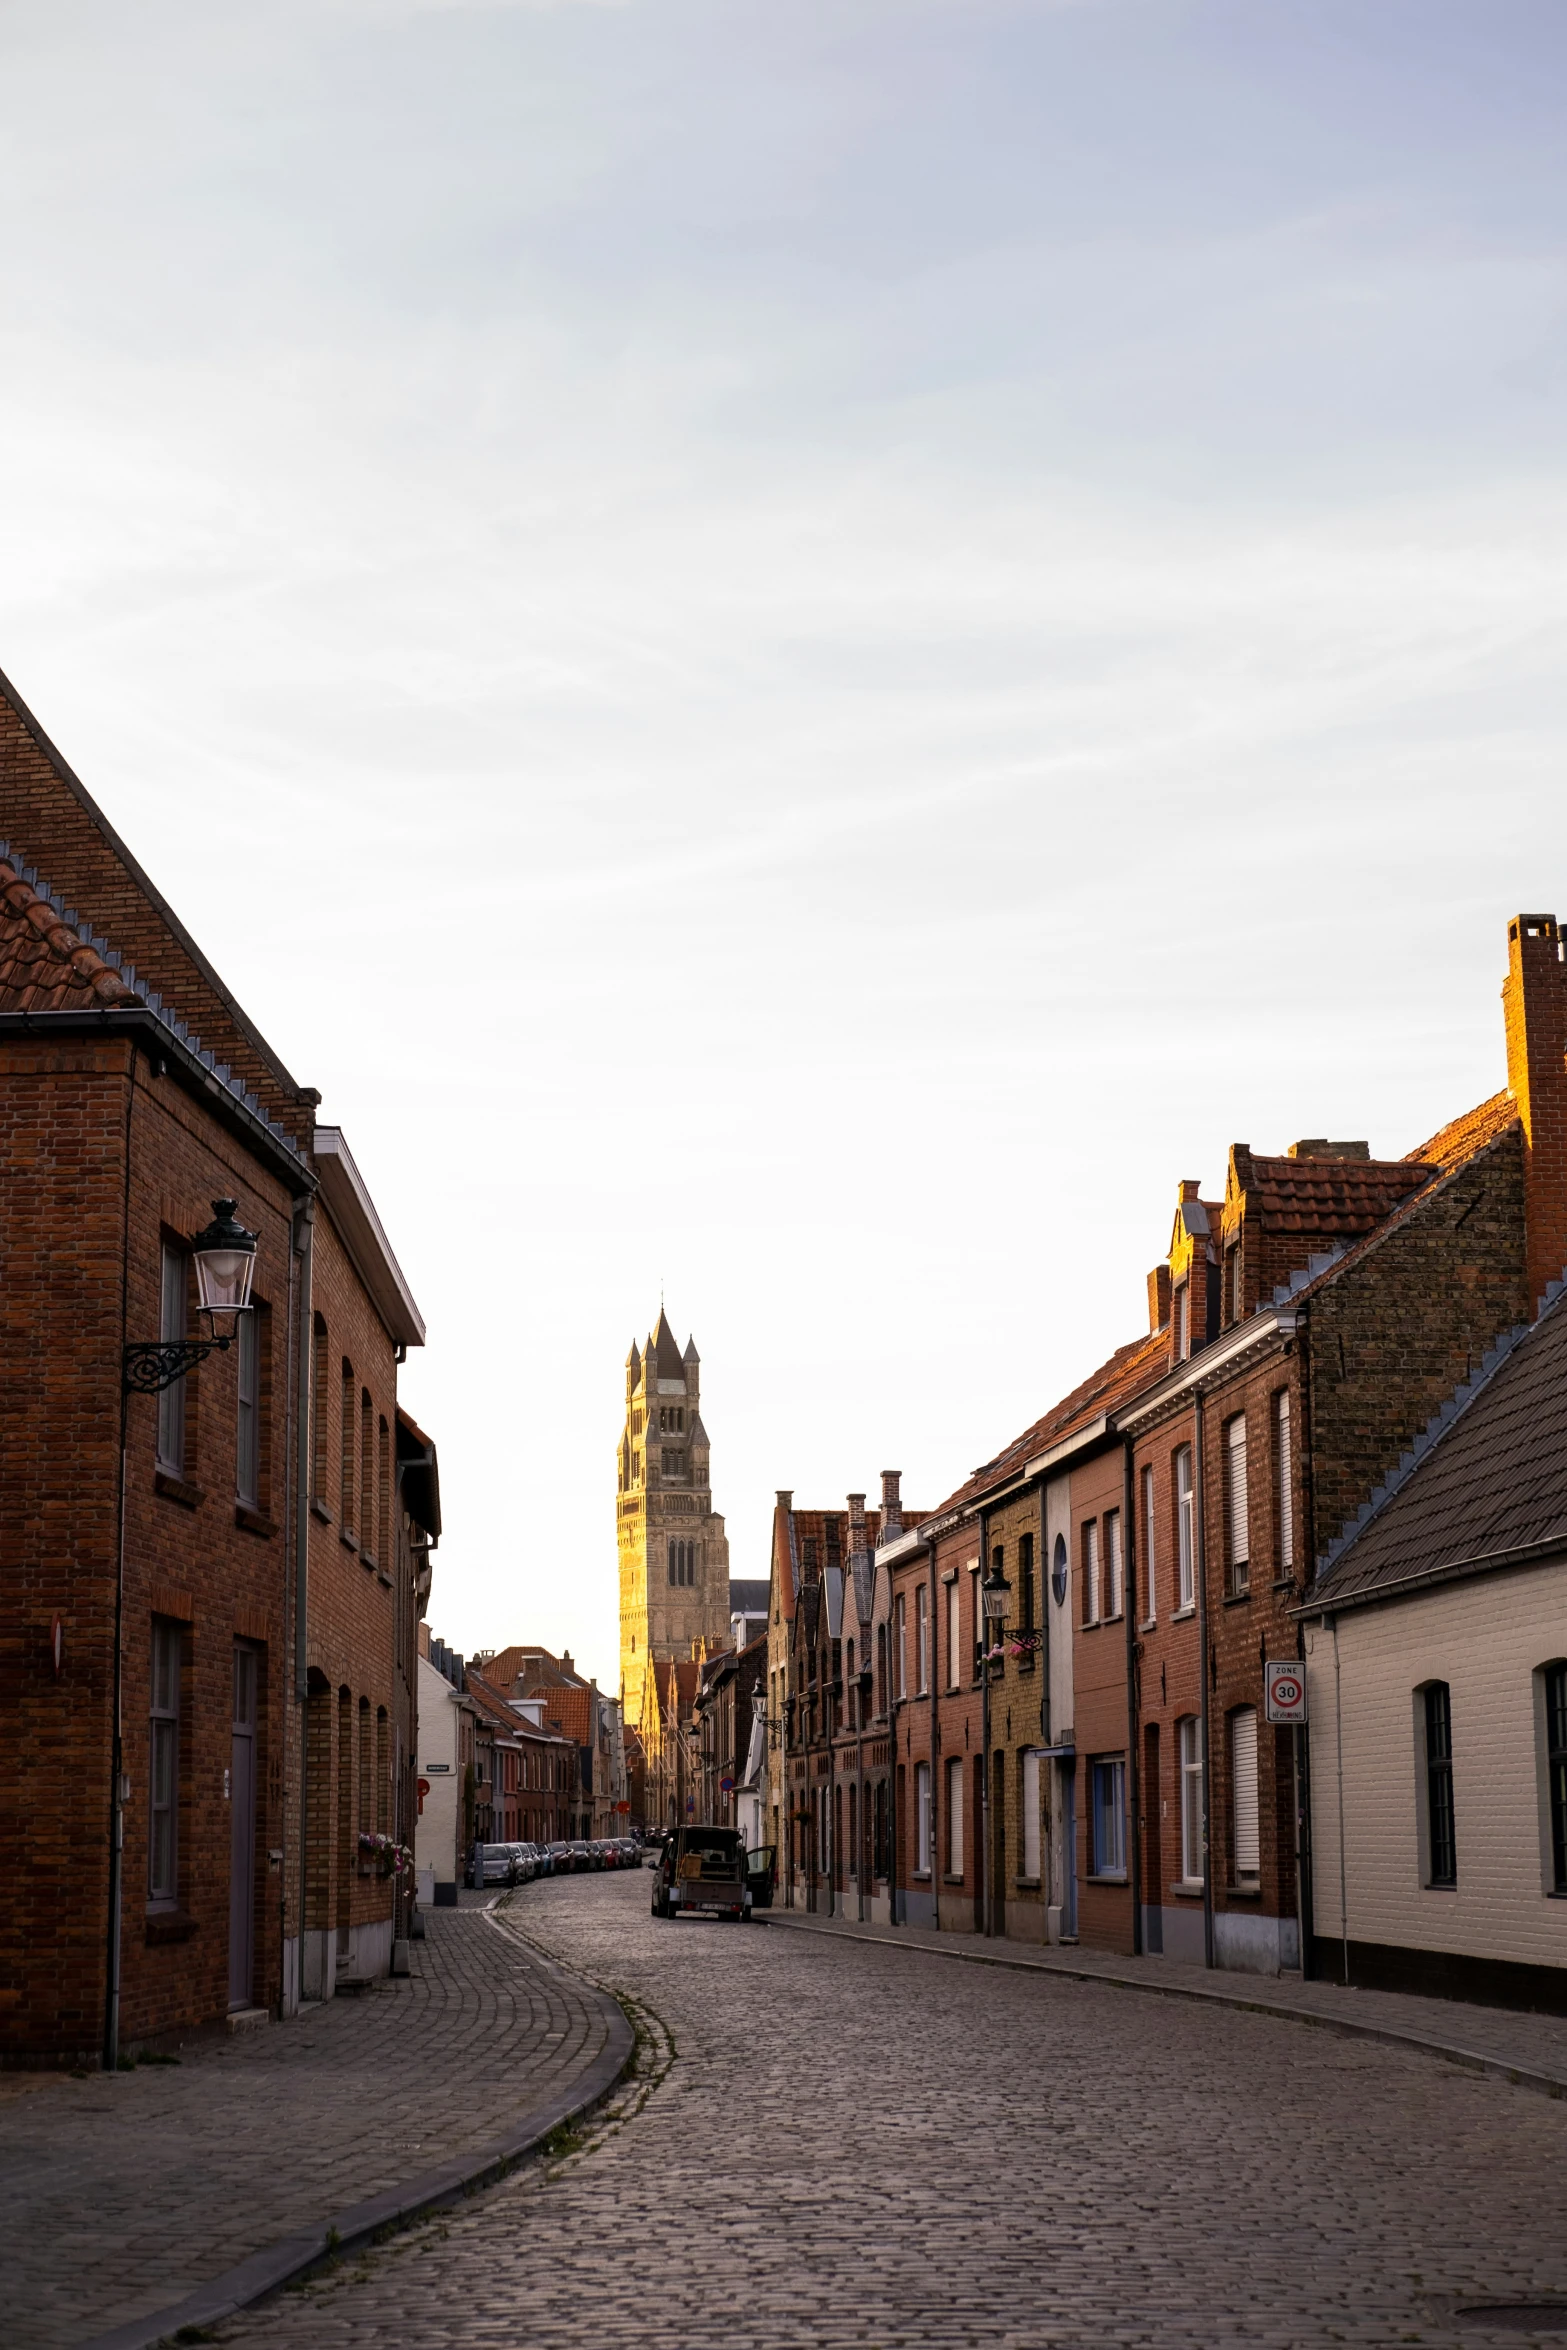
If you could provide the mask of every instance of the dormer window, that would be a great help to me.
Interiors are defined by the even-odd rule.
[[[1174,1354],[1176,1361],[1188,1359],[1190,1352],[1190,1296],[1189,1283],[1183,1279],[1175,1288],[1173,1306]]]

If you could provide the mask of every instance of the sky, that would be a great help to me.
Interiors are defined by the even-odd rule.
[[[927,1509],[1145,1323],[1145,1272],[1165,1253],[1178,1180],[1220,1191],[1229,1144],[1357,1136],[1396,1156],[1505,1082],[1499,991],[1511,912],[1567,910],[1567,146],[1561,135],[1567,16],[1543,0],[659,0],[0,0],[0,663],[285,1061],[346,1132],[429,1326],[402,1393],[440,1447],[444,1517],[430,1620],[459,1649],[539,1639],[617,1685],[614,1470],[627,1346],[667,1309],[700,1349],[713,1481],[737,1576],[766,1574],[774,1489],[822,1508],[895,1468]]]

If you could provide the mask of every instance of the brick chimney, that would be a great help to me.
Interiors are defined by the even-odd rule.
[[[1167,1327],[1170,1318],[1171,1280],[1169,1264],[1165,1262],[1152,1269],[1147,1276],[1147,1290],[1150,1334]]]
[[[1528,1293],[1536,1313],[1549,1283],[1567,1271],[1567,975],[1560,932],[1554,915],[1520,915],[1508,923],[1509,971],[1503,990],[1509,1089],[1517,1104],[1524,1136],[1526,1241]]]
[[[884,1470],[880,1473],[881,1491],[881,1540],[885,1542],[893,1535],[902,1531],[901,1506],[901,1470]]]

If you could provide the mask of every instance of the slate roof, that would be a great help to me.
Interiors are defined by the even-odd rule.
[[[1029,1459],[1092,1419],[1127,1402],[1163,1377],[1169,1369],[1170,1338],[1167,1329],[1146,1334],[1118,1349],[1082,1383],[987,1463],[983,1464],[930,1515],[940,1517],[1021,1472]],[[903,1513],[906,1526],[918,1523],[907,1510]]]
[[[658,1324],[650,1336],[644,1363],[651,1357],[654,1377],[684,1382],[684,1358],[661,1306]]]
[[[1376,1497],[1299,1613],[1396,1595],[1405,1588],[1482,1569],[1513,1553],[1558,1541],[1567,1554],[1567,1291],[1559,1290],[1538,1321],[1504,1338],[1473,1379],[1451,1399]]]
[[[765,1579],[730,1579],[728,1587],[730,1613],[766,1614],[769,1608],[770,1596],[770,1583]]]

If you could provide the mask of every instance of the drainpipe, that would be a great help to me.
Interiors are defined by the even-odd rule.
[[[1193,1489],[1197,1561],[1201,1707],[1200,1724],[1202,1747],[1203,1891],[1204,1963],[1209,1970],[1216,1966],[1211,1837],[1210,1665],[1206,1560],[1205,1464],[1202,1392],[1194,1390],[1194,1466]]]
[[[300,1713],[300,1828],[297,1992],[301,2005],[304,1998],[308,1889],[308,1813],[309,1791],[307,1630],[308,1626],[308,1554],[313,1466],[311,1415],[311,1388],[314,1352],[312,1268],[314,1199],[306,1197],[297,1205],[294,1251],[299,1260],[299,1343],[295,1410],[297,1459],[294,1618],[295,1650],[295,1693]]]
[[[1335,1701],[1335,1724],[1337,1759],[1337,1794],[1342,1960],[1342,1981],[1347,1988],[1349,1981],[1347,1910],[1347,1866],[1345,1838],[1341,1679],[1337,1618],[1335,1614],[1329,1618],[1333,1642]]]
[[[929,1679],[930,1725],[930,1776],[931,1874],[934,1931],[941,1931],[940,1904],[940,1812],[938,1800],[939,1718],[938,1690],[939,1670],[939,1633],[937,1615],[937,1538],[933,1535],[930,1542],[928,1587],[930,1598],[927,1632],[927,1667]]]
[[[988,1543],[988,1514],[982,1506],[978,1515],[979,1546],[979,1574],[974,1580],[973,1598],[976,1641],[982,1679],[982,1767],[981,1800],[976,1828],[976,1890],[979,1896],[977,1926],[986,1937],[994,1937],[994,1876],[992,1840],[989,1633],[989,1623],[983,1612],[983,1587],[989,1568]]]
[[[129,1389],[126,1382],[125,1349],[128,1342],[128,1268],[130,1232],[132,1119],[136,1081],[137,1055],[134,1040],[129,1051],[124,1141],[120,1339],[117,1364],[119,1410],[115,1528],[115,1596],[113,1633],[111,1721],[111,1795],[109,1819],[105,2001],[102,2067],[112,2074],[118,2071],[119,2043],[124,1767],[123,1740],[123,1640]]]
[[[1128,1743],[1127,1800],[1129,1839],[1129,1878],[1132,1897],[1132,1955],[1143,1953],[1141,1837],[1139,1803],[1140,1773],[1137,1647],[1134,1633],[1137,1555],[1135,1531],[1133,1439],[1123,1437],[1123,1601],[1125,1625]]]

